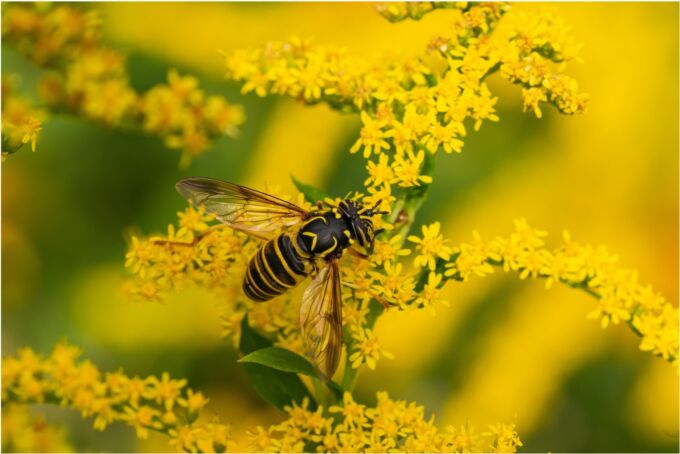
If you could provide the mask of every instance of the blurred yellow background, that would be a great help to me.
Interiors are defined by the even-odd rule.
[[[3,165],[3,355],[27,344],[44,351],[65,335],[106,370],[122,367],[131,374],[170,372],[184,377],[211,398],[211,409],[233,424],[238,442],[253,425],[273,423],[280,417],[249,389],[230,346],[220,339],[213,297],[199,289],[171,297],[165,305],[133,303],[121,295],[126,230],[132,227],[150,233],[163,230],[183,205],[172,184],[184,175],[207,175],[258,187],[268,184],[291,190],[290,174],[338,195],[358,188],[365,177],[362,158],[347,153],[360,127],[357,116],[339,114],[324,106],[305,107],[287,99],[239,95],[237,86],[222,80],[223,62],[217,50],[230,51],[296,35],[361,53],[421,54],[432,34],[447,31],[447,11],[432,13],[420,21],[391,24],[374,12],[372,4],[314,3],[219,4],[215,3],[107,3],[100,7],[107,40],[128,53],[133,86],[145,87],[163,80],[170,66],[198,76],[209,91],[245,105],[247,120],[239,140],[221,140],[213,151],[197,159],[187,171],[177,170],[177,155],[150,138],[104,130],[64,116],[48,123],[36,153],[19,152]],[[435,179],[419,223],[441,220],[446,236],[456,243],[469,240],[474,229],[487,238],[511,232],[513,218],[524,216],[534,225],[550,232],[547,244],[557,244],[566,228],[577,242],[609,245],[625,268],[638,268],[640,281],[650,283],[675,304],[678,300],[678,3],[583,4],[518,4],[517,9],[548,8],[566,19],[583,48],[583,64],[573,64],[569,71],[592,98],[586,115],[565,118],[547,107],[541,120],[522,112],[519,90],[496,77],[490,80],[501,121],[469,134],[462,155],[438,155]],[[446,287],[451,306],[435,314],[390,312],[379,321],[378,333],[386,350],[397,358],[380,362],[377,371],[361,370],[357,396],[371,402],[377,389],[425,405],[441,425],[471,422],[484,430],[486,422],[515,421],[527,451],[674,451],[678,442],[678,376],[670,365],[637,350],[637,338],[625,325],[603,329],[585,316],[596,304],[587,294],[559,286],[546,291],[543,282],[522,282],[504,273]],[[55,419],[66,421],[79,450],[167,450],[166,440],[154,437],[140,445],[125,427],[98,435],[70,414],[55,412]],[[3,51],[3,67],[31,74],[30,65]]]

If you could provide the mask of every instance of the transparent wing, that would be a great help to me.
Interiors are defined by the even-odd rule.
[[[309,355],[322,379],[326,380],[331,378],[335,372],[339,362],[342,345],[342,306],[340,274],[337,261],[332,261],[317,274],[304,292],[300,313],[300,321],[303,335]]]
[[[175,186],[178,192],[195,206],[204,206],[206,211],[216,216],[218,220],[246,233],[261,234],[275,231],[281,228],[293,225],[301,221],[308,212],[294,204],[265,193],[239,185],[214,179],[199,177],[191,177],[179,181]]]

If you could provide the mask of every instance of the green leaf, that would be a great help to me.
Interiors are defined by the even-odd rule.
[[[291,179],[293,183],[296,187],[305,197],[307,201],[314,204],[318,201],[322,201],[328,197],[324,192],[317,188],[311,185],[302,182],[298,180],[291,174]]]
[[[269,347],[272,345],[270,341],[249,326],[248,314],[246,314],[242,320],[241,325],[241,333],[239,349],[244,355],[260,349]]]
[[[294,352],[283,348],[275,347],[267,347],[252,352],[240,359],[239,362],[257,364],[281,371],[306,375],[318,379],[318,375],[313,366],[307,359]],[[326,380],[325,384],[333,393],[337,399],[342,399],[343,391],[341,387],[331,380]]]
[[[281,371],[297,373],[310,376],[316,376],[316,372],[309,361],[296,353],[286,349],[275,347],[268,347],[253,352],[240,359],[239,362],[250,363],[255,363],[267,366]]]
[[[250,382],[254,389],[264,400],[282,410],[293,402],[301,404],[305,397],[310,401],[310,409],[316,409],[316,401],[299,377],[294,373],[279,370],[259,364],[244,361],[243,367]],[[247,355],[255,351],[271,347],[271,342],[258,333],[249,326],[247,314],[242,320],[241,329],[240,349],[242,353]]]

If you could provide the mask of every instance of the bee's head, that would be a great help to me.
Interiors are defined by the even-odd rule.
[[[351,234],[358,244],[368,252],[368,254],[372,254],[374,246],[375,237],[383,230],[381,228],[375,232],[371,216],[388,213],[376,210],[380,202],[369,208],[365,207],[358,209],[353,200],[345,199],[338,204],[338,209],[343,218],[346,219],[351,228]]]

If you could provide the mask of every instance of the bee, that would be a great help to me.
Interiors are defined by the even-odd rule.
[[[318,204],[316,209],[309,211],[269,194],[236,184],[209,178],[190,177],[176,183],[176,190],[195,206],[202,206],[226,226],[265,241],[248,263],[242,287],[246,296],[257,303],[267,301],[297,286],[310,275],[313,279],[304,292],[300,309],[300,324],[307,351],[320,377],[325,380],[332,377],[338,366],[342,345],[342,303],[339,261],[346,251],[353,255],[366,258],[372,253],[376,236],[380,231],[374,229],[371,217],[387,213],[377,210],[380,202],[369,208],[346,198],[334,206]],[[356,244],[366,252],[355,249]]]

